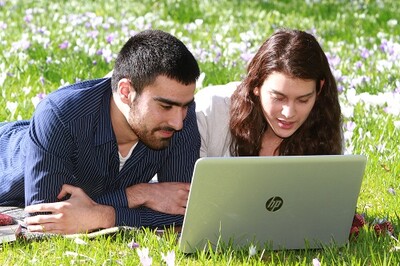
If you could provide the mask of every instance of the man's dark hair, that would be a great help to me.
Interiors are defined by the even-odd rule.
[[[119,53],[115,63],[112,78],[112,89],[115,91],[120,80],[126,78],[130,80],[137,94],[140,95],[144,87],[152,84],[159,75],[163,75],[169,78],[177,81],[185,85],[195,83],[200,73],[199,67],[196,60],[192,54],[182,42],[170,34],[159,30],[146,30],[135,35],[128,40]]]

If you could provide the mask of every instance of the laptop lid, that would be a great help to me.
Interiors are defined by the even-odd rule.
[[[232,244],[234,248],[252,244],[260,248],[281,249],[319,248],[323,245],[333,244],[340,246],[347,243],[366,164],[366,157],[361,155],[327,155],[325,156],[284,156],[262,157],[209,157],[199,159],[195,166],[186,212],[179,242],[179,247],[183,252],[190,253],[198,250],[213,248],[221,244]]]

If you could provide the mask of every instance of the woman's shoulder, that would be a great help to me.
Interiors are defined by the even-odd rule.
[[[199,90],[195,95],[196,98],[200,96],[204,97],[205,96],[211,97],[216,96],[230,96],[240,83],[241,82],[236,81],[235,82],[231,82],[226,84],[220,85],[211,85],[204,88],[200,89]]]
[[[196,108],[196,110],[198,106],[200,109],[204,109],[202,107],[211,105],[212,104],[228,103],[231,96],[236,89],[240,82],[232,82],[222,85],[211,85],[199,90],[195,95]]]

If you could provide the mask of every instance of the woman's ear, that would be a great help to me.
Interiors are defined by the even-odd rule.
[[[123,78],[118,83],[118,87],[117,92],[122,103],[130,104],[131,103],[131,99],[134,99],[134,97],[136,94],[136,93],[129,79]]]
[[[253,90],[254,95],[259,96],[260,95],[260,91],[259,87],[255,87]]]
[[[320,80],[319,84],[320,82],[320,87],[317,94],[318,96],[320,94],[324,85],[325,81],[325,79],[324,79]]]

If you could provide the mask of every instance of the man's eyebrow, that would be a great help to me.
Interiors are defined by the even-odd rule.
[[[194,98],[193,98],[188,102],[187,103],[177,102],[166,98],[160,97],[153,97],[153,100],[164,103],[170,105],[183,107],[187,107],[188,106],[194,102]]]

